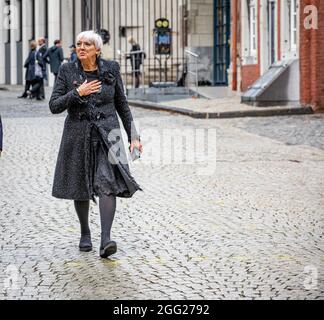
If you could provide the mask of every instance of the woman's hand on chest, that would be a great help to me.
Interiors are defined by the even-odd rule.
[[[97,93],[101,91],[102,83],[101,81],[97,80],[96,80],[89,82],[86,80],[76,89],[79,94],[81,97],[86,96]]]

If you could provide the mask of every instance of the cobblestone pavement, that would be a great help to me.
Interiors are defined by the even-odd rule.
[[[91,206],[91,225],[95,250],[89,254],[78,252],[79,228],[72,201],[57,200],[51,196],[52,179],[64,121],[64,115],[52,116],[46,104],[16,100],[17,91],[0,92],[0,107],[5,133],[5,151],[0,161],[0,298],[37,299],[274,299],[324,299],[323,227],[324,207],[324,174],[323,116],[315,115],[308,116],[220,120],[197,120],[177,115],[132,108],[133,113],[141,132],[146,153],[140,161],[131,164],[132,173],[144,190],[130,199],[118,199],[117,211],[113,229],[113,237],[118,244],[118,253],[105,261],[98,257],[100,226],[97,206]],[[190,131],[190,143],[198,129],[208,130],[211,138],[205,144],[212,155],[208,161],[200,154],[195,163],[179,163],[170,161],[150,162],[150,147],[158,145],[162,133],[169,132],[176,134]],[[173,154],[171,144],[164,145],[161,137],[161,153],[164,159]],[[207,168],[206,163],[211,164],[205,175],[199,168]],[[211,137],[215,129],[217,136],[216,143]],[[216,160],[216,170],[211,169]]]

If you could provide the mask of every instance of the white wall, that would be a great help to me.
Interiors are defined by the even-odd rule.
[[[69,47],[73,42],[73,18],[72,20],[73,12],[73,1],[71,0],[66,0],[62,1],[62,19],[61,23],[62,29],[62,36],[61,36],[63,51],[64,49],[64,55],[66,59],[67,57],[68,59],[70,50]]]
[[[48,0],[48,41],[49,47],[53,46],[55,40],[60,38],[60,1],[54,0]],[[49,71],[49,85],[53,87],[54,81],[54,77]]]
[[[45,14],[45,1],[43,0],[35,0],[35,40],[39,39],[40,37],[44,37],[45,33],[45,21],[46,23]]]
[[[6,83],[5,82],[5,44],[4,46],[5,38],[5,34],[6,30],[4,28],[4,23],[0,23],[0,84]],[[3,11],[4,13],[5,0],[0,0],[0,5],[1,21],[3,21]]]
[[[213,46],[214,36],[214,5],[213,0],[207,0],[203,1],[199,0],[188,0],[189,20],[189,28],[188,47],[200,47]]]
[[[17,21],[15,21],[15,26],[10,30],[11,38],[10,46],[11,62],[10,70],[11,76],[11,84],[17,84],[17,37],[18,29],[17,31],[18,24],[17,26]],[[17,1],[15,0],[11,0],[10,5],[16,8],[17,8]],[[15,12],[16,16],[15,15],[14,19],[18,19],[18,12]]]

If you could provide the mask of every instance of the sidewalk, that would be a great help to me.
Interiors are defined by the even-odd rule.
[[[265,107],[255,107],[243,104],[240,103],[240,97],[229,97],[231,98],[210,99],[212,100],[191,98],[180,100],[174,100],[165,102],[157,103],[139,100],[129,100],[130,105],[137,107],[154,110],[171,112],[188,116],[199,119],[228,118],[251,117],[281,116],[290,115],[312,114],[314,113],[311,107],[304,108],[299,106],[287,106]]]

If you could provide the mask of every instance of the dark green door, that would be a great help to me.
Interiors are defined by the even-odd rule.
[[[227,70],[229,66],[230,62],[230,42],[229,44],[230,36],[230,0],[214,0],[214,85],[228,85],[228,79]]]

